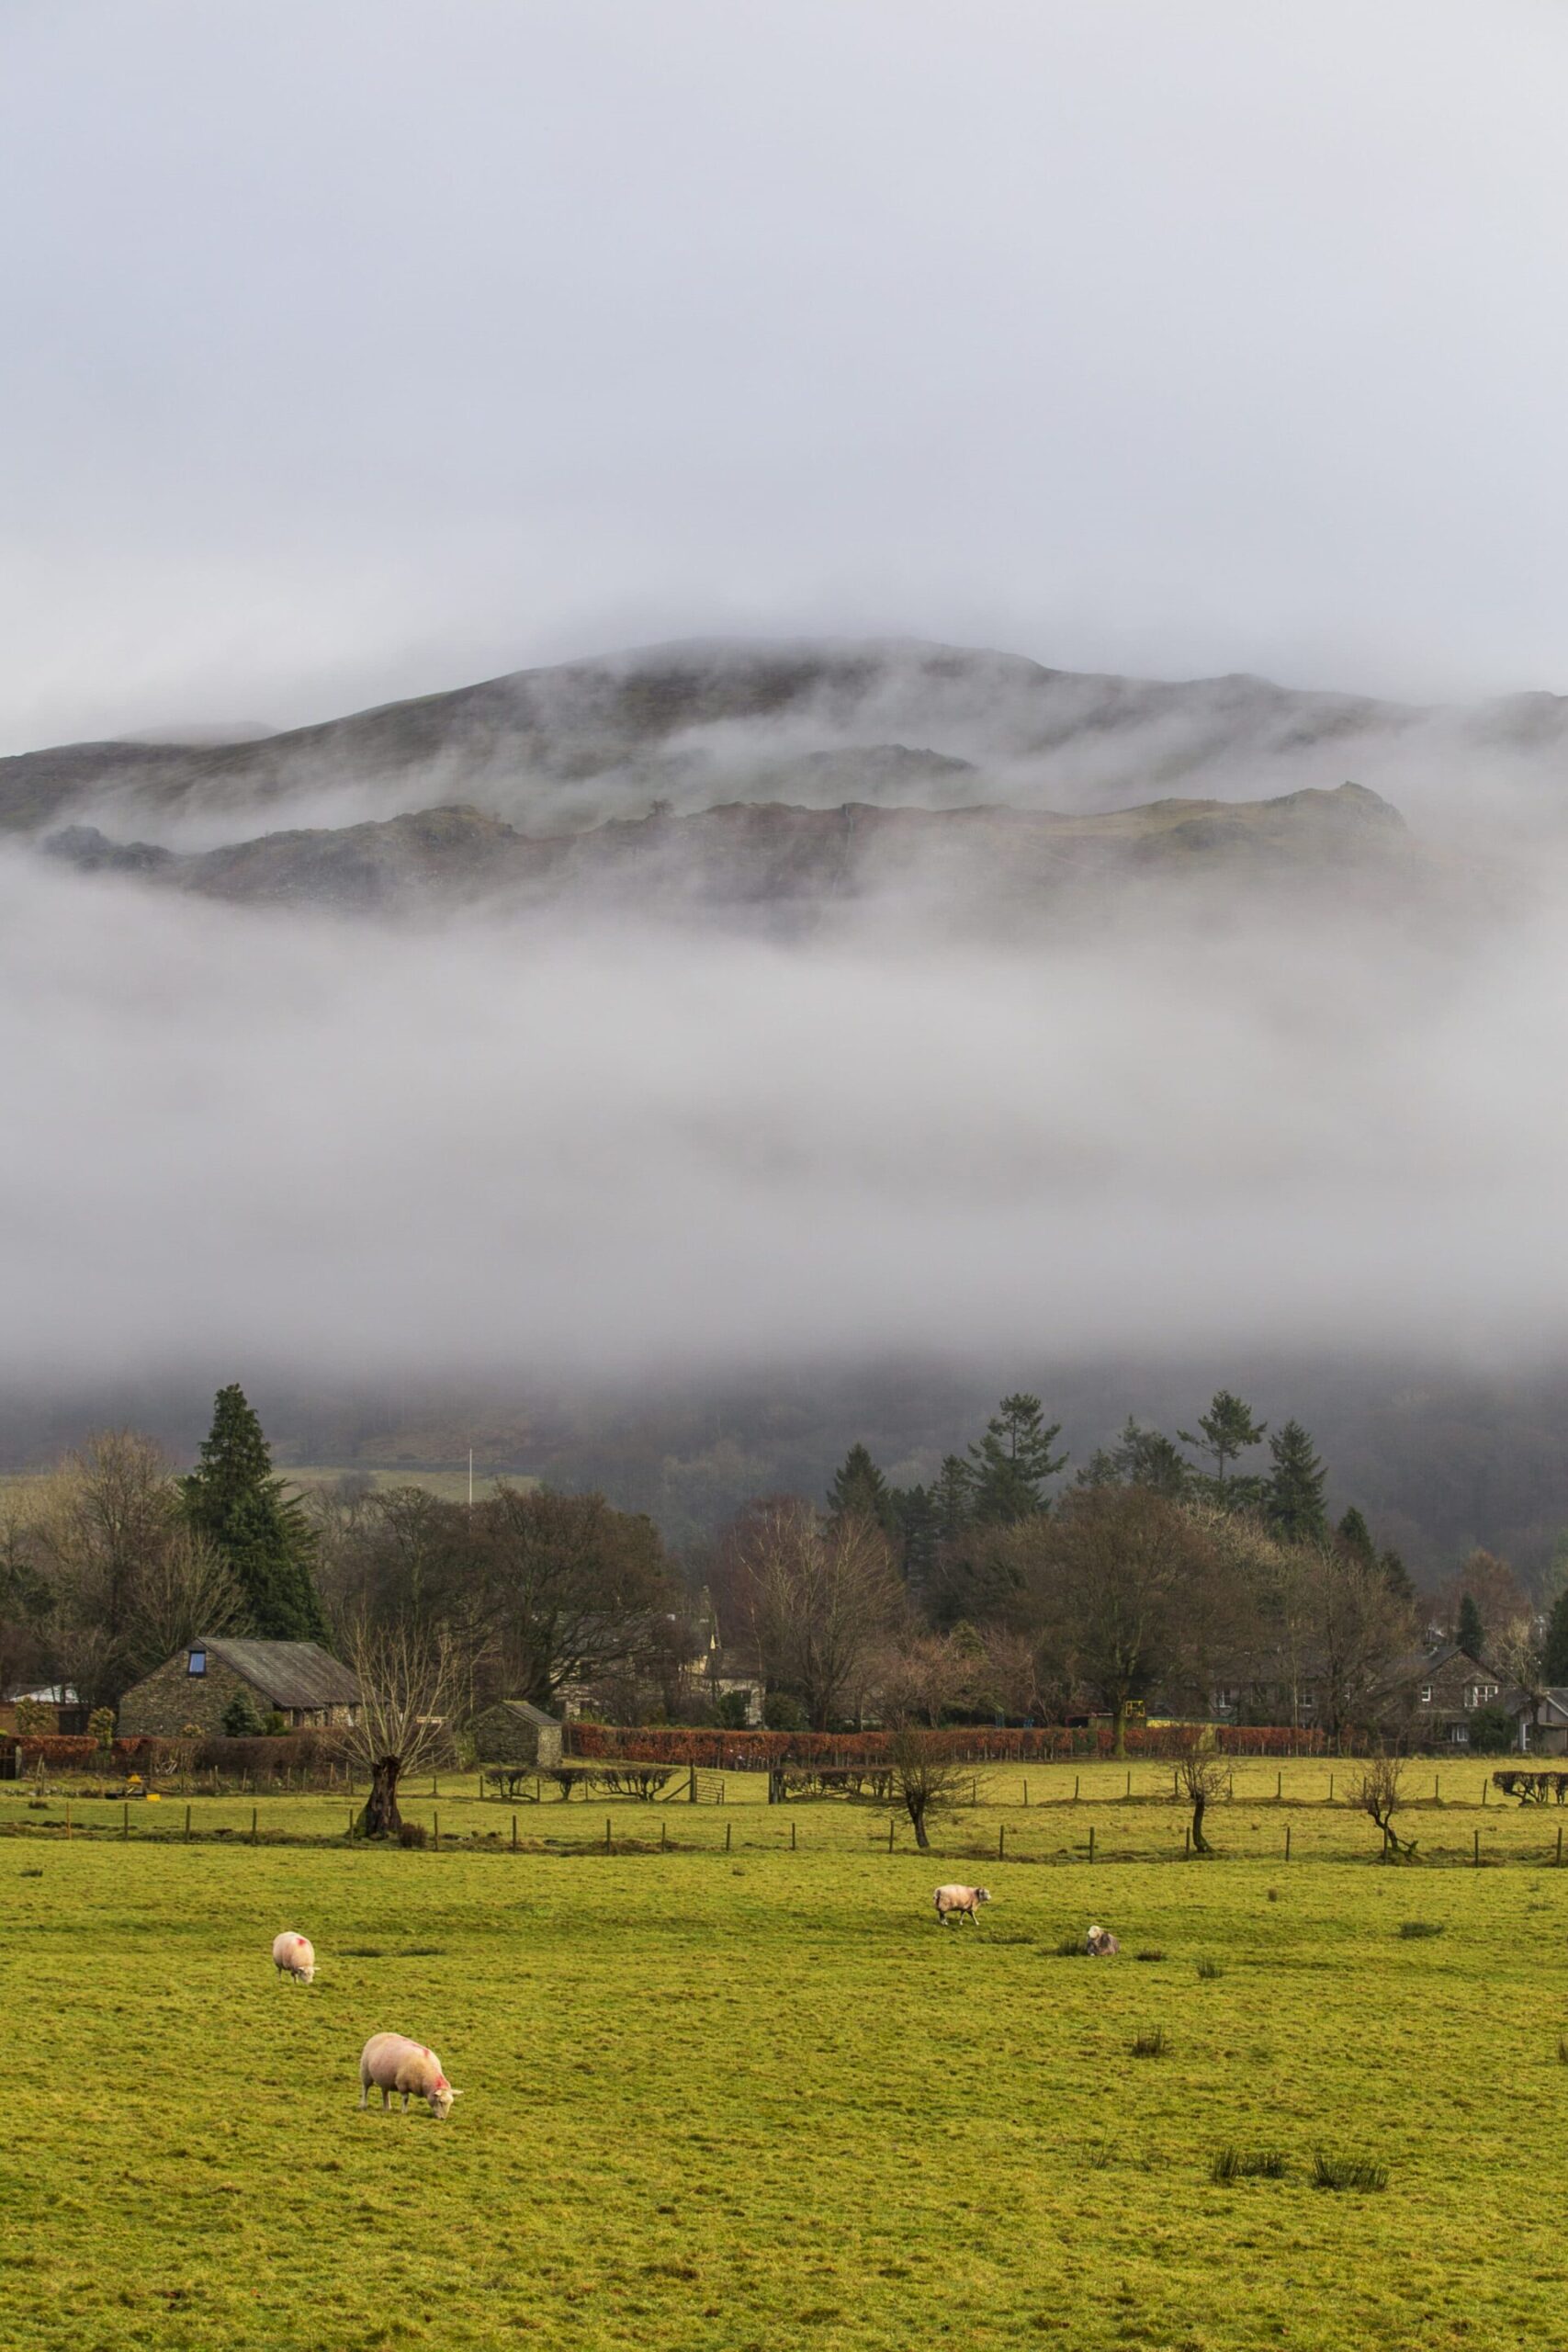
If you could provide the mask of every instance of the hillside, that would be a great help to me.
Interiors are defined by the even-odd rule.
[[[933,811],[850,803],[833,809],[734,801],[686,818],[662,814],[606,823],[581,833],[533,838],[471,807],[445,808],[345,828],[281,831],[183,855],[149,842],[117,843],[94,826],[67,827],[45,840],[47,853],[84,871],[127,874],[174,889],[223,900],[383,914],[457,906],[523,911],[565,899],[653,910],[756,916],[767,910],[807,911],[896,893],[992,920],[1147,880],[1229,879],[1250,887],[1371,876],[1382,885],[1421,877],[1427,866],[1397,813],[1377,796],[1348,784],[1332,792],[1306,791],[1259,803],[1170,800],[1094,817],[991,808]]]
[[[586,829],[613,817],[641,817],[656,800],[687,814],[736,799],[828,808],[852,802],[942,808],[994,805],[1100,812],[1177,792],[1248,800],[1358,777],[1410,806],[1405,786],[1456,766],[1559,778],[1568,752],[1568,702],[1530,695],[1470,710],[1443,710],[1284,687],[1246,675],[1173,683],[1053,670],[1016,656],[906,641],[799,644],[687,643],[520,673],[255,740],[199,743],[99,742],[53,747],[0,761],[0,831],[29,832],[79,820],[195,846],[307,825],[337,827],[460,803],[536,835]]]

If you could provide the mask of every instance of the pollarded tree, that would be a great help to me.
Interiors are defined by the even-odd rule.
[[[349,1628],[344,1642],[345,1659],[359,1685],[355,1723],[338,1736],[345,1755],[369,1775],[370,1787],[354,1834],[372,1839],[399,1834],[401,1826],[398,1790],[402,1777],[446,1753],[449,1737],[446,1718],[457,1698],[458,1683],[452,1649],[444,1634],[399,1623],[375,1628],[362,1620]]]
[[[985,1524],[1009,1523],[1032,1517],[1046,1508],[1043,1487],[1064,1467],[1067,1455],[1053,1453],[1052,1447],[1060,1431],[1060,1424],[1045,1426],[1041,1398],[1021,1392],[1004,1397],[980,1442],[968,1449],[974,1466],[972,1517]]]
[[[1272,1532],[1292,1544],[1322,1544],[1327,1542],[1328,1531],[1325,1503],[1325,1471],[1307,1432],[1295,1419],[1287,1420],[1269,1441],[1273,1467],[1266,1482],[1263,1496],[1263,1515]]]
[[[892,1724],[886,1752],[890,1770],[893,1801],[903,1807],[914,1832],[917,1847],[922,1850],[929,1849],[928,1821],[933,1814],[954,1804],[962,1770],[938,1735],[926,1725],[906,1721]]]
[[[227,1564],[241,1592],[248,1631],[264,1639],[325,1641],[326,1626],[314,1579],[312,1537],[300,1505],[273,1470],[271,1453],[257,1417],[237,1383],[218,1392],[210,1434],[202,1443],[197,1467],[179,1483],[185,1510],[193,1529],[208,1539]]]

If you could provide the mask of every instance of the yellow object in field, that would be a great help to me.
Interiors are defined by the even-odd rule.
[[[150,1791],[146,1792],[145,1802],[154,1803],[162,1801],[157,1792]]]

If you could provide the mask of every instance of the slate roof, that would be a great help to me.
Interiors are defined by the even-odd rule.
[[[314,1643],[222,1637],[192,1643],[230,1668],[277,1707],[311,1710],[357,1702],[360,1694],[356,1679],[352,1672]]]
[[[558,1728],[560,1720],[541,1710],[532,1702],[521,1700],[502,1700],[493,1703],[498,1708],[504,1709],[536,1728]]]

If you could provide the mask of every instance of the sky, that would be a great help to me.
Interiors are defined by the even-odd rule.
[[[1440,700],[1568,684],[1567,413],[1568,15],[1550,0],[526,0],[12,1],[0,15],[0,201],[15,232],[0,248],[1,750],[175,726],[297,722],[540,662],[683,634],[899,633],[1000,646],[1057,665],[1183,675],[1235,671]]]

